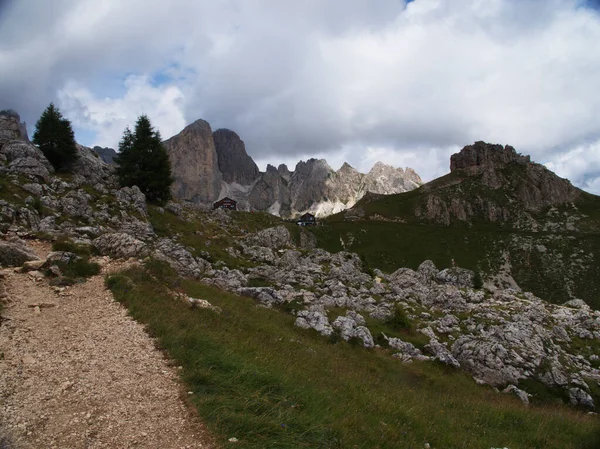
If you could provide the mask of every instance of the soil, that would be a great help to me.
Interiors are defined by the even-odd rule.
[[[84,283],[65,288],[50,287],[46,279],[39,272],[19,273],[14,269],[0,270],[0,284],[4,284],[6,296],[0,324],[0,448],[215,448],[214,441],[188,405],[178,378],[178,368],[168,361],[139,323],[135,322],[104,286],[103,275],[95,276]],[[38,242],[32,245],[42,258],[48,253],[48,245]],[[103,272],[115,269],[115,262],[103,259]]]

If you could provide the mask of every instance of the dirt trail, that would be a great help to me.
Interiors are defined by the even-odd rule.
[[[5,287],[10,301],[2,313],[7,319],[0,324],[0,425],[8,440],[3,444],[0,432],[0,447],[33,448],[215,448],[208,433],[183,403],[176,367],[171,367],[140,324],[132,320],[104,287],[102,276],[96,276],[84,283],[57,292],[43,279],[36,279],[35,275],[16,273],[12,269],[3,271]],[[39,244],[34,246],[41,256],[48,250]]]

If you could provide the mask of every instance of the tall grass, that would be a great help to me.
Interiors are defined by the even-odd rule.
[[[165,264],[152,263],[152,273],[138,267],[107,278],[107,285],[135,319],[144,324],[175,363],[182,366],[182,378],[201,417],[223,442],[233,436],[240,440],[236,448],[422,448],[426,442],[433,448],[600,448],[599,426],[596,418],[560,406],[526,407],[513,397],[496,393],[489,388],[477,386],[469,376],[436,364],[402,364],[382,350],[366,350],[342,342],[332,344],[316,333],[294,327],[291,315],[257,306],[253,301],[195,282],[178,280]],[[192,309],[168,294],[167,286],[175,287],[194,297],[206,299],[222,309],[221,313],[203,309]]]

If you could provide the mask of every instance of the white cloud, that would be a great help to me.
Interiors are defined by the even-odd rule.
[[[575,147],[567,151],[557,154],[550,159],[545,165],[560,176],[569,179],[575,185],[594,194],[600,194],[600,140]]]
[[[137,118],[143,114],[148,115],[153,126],[159,130],[164,139],[179,132],[185,125],[182,109],[183,103],[183,94],[178,87],[166,85],[152,86],[146,76],[130,76],[123,82],[126,91],[122,98],[99,98],[92,92],[75,81],[70,81],[58,92],[59,107],[65,116],[71,120],[75,127],[96,131],[96,140],[89,145],[111,146],[115,148],[123,133],[124,129],[129,125],[132,129]]]

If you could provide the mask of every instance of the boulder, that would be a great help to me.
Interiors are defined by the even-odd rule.
[[[445,269],[438,273],[436,277],[436,281],[441,284],[447,284],[455,286],[459,288],[473,288],[474,275],[474,271],[456,267]]]
[[[192,254],[181,245],[174,242],[168,238],[160,238],[156,244],[153,255],[156,259],[165,261],[181,276],[195,279],[199,279],[206,269],[210,267],[210,264],[202,259],[193,257]]]
[[[92,244],[93,244],[100,254],[116,258],[145,257],[149,252],[148,246],[143,242],[125,233],[107,233],[93,240]]]
[[[38,260],[39,258],[36,254],[33,249],[29,247],[21,241],[12,242],[0,241],[0,266],[20,266],[29,261]]]
[[[276,249],[292,246],[291,236],[289,230],[284,226],[276,226],[278,227],[269,228],[258,232],[247,237],[245,241],[248,245],[259,246]]]
[[[50,163],[36,146],[28,142],[22,141],[13,141],[5,142],[0,149],[0,155],[9,163],[8,168],[9,172],[34,176],[42,179],[48,183],[51,173],[54,173],[54,169]]]
[[[312,311],[305,310],[298,312],[296,322],[295,320],[295,325],[304,329],[313,329],[325,336],[329,336],[334,332],[330,324],[326,315],[319,311]]]
[[[116,191],[115,195],[118,201],[125,207],[132,208],[138,212],[144,217],[147,217],[146,197],[136,185],[132,187],[124,187]]]

